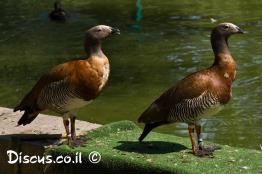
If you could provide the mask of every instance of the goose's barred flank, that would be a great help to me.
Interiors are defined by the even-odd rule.
[[[65,107],[69,104],[70,100],[77,99],[81,99],[83,100],[80,96],[69,84],[66,80],[62,80],[60,81],[59,81],[51,83],[45,87],[44,87],[39,96],[39,98],[37,101],[38,106],[41,108],[48,108],[53,111],[58,113],[63,114],[69,111],[67,107]]]
[[[214,108],[220,105],[218,98],[214,96],[211,92],[207,91],[204,91],[200,96],[190,99],[185,99],[177,104],[173,105],[170,106],[168,115],[169,115],[168,121],[171,122],[180,122],[193,123],[198,120],[200,116],[204,115],[207,110]]]

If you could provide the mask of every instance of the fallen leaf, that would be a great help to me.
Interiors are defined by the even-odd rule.
[[[151,162],[152,162],[152,159],[146,159],[146,161]]]
[[[241,168],[246,170],[250,168],[248,166],[244,166],[242,167]]]

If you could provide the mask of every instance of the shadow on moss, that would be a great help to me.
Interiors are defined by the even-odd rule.
[[[164,154],[174,152],[179,152],[183,150],[187,149],[187,147],[183,145],[177,143],[161,141],[148,141],[143,143],[131,141],[121,141],[117,142],[122,144],[113,148],[115,149],[128,152],[133,152],[145,154]]]

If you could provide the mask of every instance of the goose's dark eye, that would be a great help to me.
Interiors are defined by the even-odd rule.
[[[97,32],[103,31],[101,29],[97,29]]]
[[[225,25],[223,28],[227,30],[229,27],[228,25]]]

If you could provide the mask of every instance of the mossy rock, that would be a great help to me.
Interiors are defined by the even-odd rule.
[[[139,143],[137,140],[142,130],[131,121],[121,121],[105,125],[87,134],[87,146],[72,149],[65,145],[60,146],[50,149],[48,153],[55,157],[61,155],[75,156],[76,152],[82,152],[82,164],[52,164],[46,167],[46,173],[126,173],[148,173],[152,174],[157,173],[227,173],[233,174],[246,173],[262,173],[262,151],[239,148],[222,145],[222,149],[214,152],[215,157],[211,158],[207,157],[202,158],[194,156],[191,152],[191,146],[189,138],[183,138],[172,135],[156,133],[154,132],[150,133],[143,144]],[[89,152],[96,151],[101,154],[101,161],[96,164],[92,164],[89,160]],[[212,143],[206,142],[206,144],[215,145]]]

